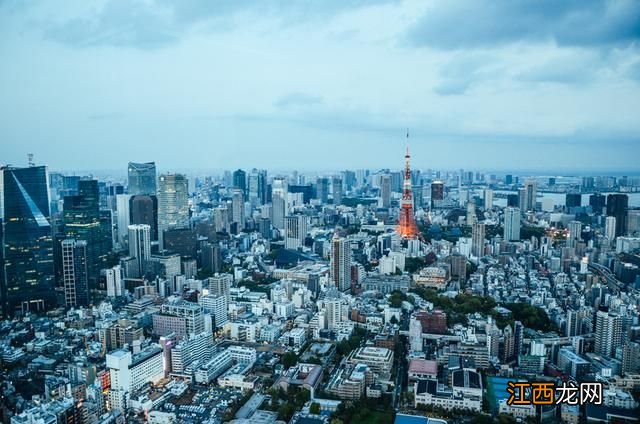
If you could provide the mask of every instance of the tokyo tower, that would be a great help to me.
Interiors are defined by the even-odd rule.
[[[417,239],[420,235],[415,219],[413,208],[412,192],[411,179],[410,160],[409,148],[407,147],[405,158],[405,164],[403,188],[402,198],[400,210],[399,223],[397,229],[397,233],[404,239]],[[407,132],[407,139],[409,135]]]

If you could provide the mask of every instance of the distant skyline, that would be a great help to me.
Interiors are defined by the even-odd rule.
[[[0,94],[0,164],[26,165],[28,152],[52,170],[126,170],[127,161],[156,161],[160,170],[278,169],[312,171],[366,168],[401,169],[407,127],[414,168],[487,170],[555,174],[640,174],[640,2],[631,0],[505,1],[330,1],[324,2],[168,0],[36,1],[0,0]]]

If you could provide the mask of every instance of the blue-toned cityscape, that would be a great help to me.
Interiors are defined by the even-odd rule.
[[[640,423],[640,0],[327,0],[323,1],[95,0],[0,0],[0,305],[0,424],[469,424]]]

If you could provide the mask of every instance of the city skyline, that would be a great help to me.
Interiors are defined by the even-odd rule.
[[[218,169],[251,168],[315,170],[398,167],[391,153],[404,148],[404,130],[409,127],[416,169],[491,169],[509,171],[544,171],[628,173],[638,168],[633,159],[640,154],[640,126],[636,111],[640,109],[639,3],[629,1],[549,2],[502,4],[455,2],[331,2],[291,6],[277,1],[229,3],[213,8],[206,2],[127,2],[113,0],[65,4],[3,2],[0,6],[0,54],[9,59],[0,71],[0,124],[5,141],[1,162],[22,165],[29,152],[53,170],[77,169],[78,162],[93,170],[122,169],[128,160],[155,160],[162,169]]]

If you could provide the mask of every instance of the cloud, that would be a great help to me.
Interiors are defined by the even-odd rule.
[[[491,78],[495,75],[495,68],[500,66],[495,57],[485,54],[466,54],[462,55],[456,55],[439,69],[439,82],[433,87],[433,91],[437,94],[445,96],[450,95],[460,95],[464,94],[478,82]]]
[[[439,49],[458,49],[491,47],[518,42],[542,42],[553,41],[559,45],[574,46],[628,45],[640,39],[640,2],[633,0],[569,0],[563,1],[547,0],[479,1],[450,0],[436,3],[408,30],[406,36],[409,44],[420,47],[431,47]]]
[[[515,78],[523,82],[544,83],[571,84],[584,84],[592,82],[597,78],[597,74],[604,65],[602,57],[588,52],[575,52],[552,58],[538,65],[533,66],[518,73]]]
[[[323,98],[319,96],[315,96],[303,93],[296,92],[283,96],[276,100],[277,101],[273,104],[277,107],[281,109],[319,105],[323,104]]]
[[[93,16],[77,17],[60,24],[52,26],[45,32],[45,36],[55,41],[77,47],[103,46],[104,45],[120,47],[133,47],[141,49],[154,49],[176,42],[178,38],[178,30],[173,24],[169,12],[161,8],[151,7],[147,3],[123,0],[108,0],[101,10]]]
[[[637,61],[628,68],[627,75],[632,79],[637,80],[635,81],[640,81],[640,61]]]
[[[178,42],[183,35],[196,25],[207,22],[209,30],[232,29],[234,24],[233,17],[242,14],[248,14],[252,23],[257,18],[269,17],[282,24],[291,25],[317,19],[325,19],[346,11],[379,3],[386,3],[395,0],[384,0],[368,1],[360,0],[313,2],[292,2],[277,0],[222,0],[218,1],[202,0],[106,0],[103,7],[78,17],[71,18],[61,23],[52,24],[45,32],[46,37],[57,42],[77,47],[103,46],[130,47],[140,49],[149,49],[160,48]]]

